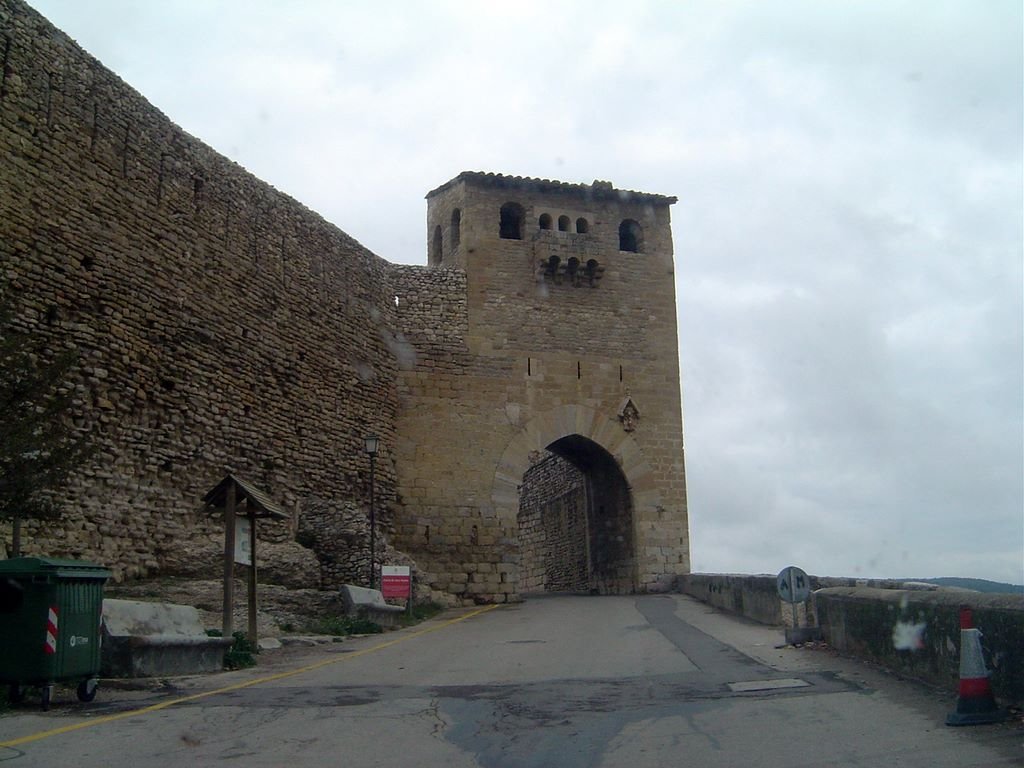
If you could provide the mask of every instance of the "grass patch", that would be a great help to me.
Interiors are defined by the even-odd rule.
[[[343,616],[329,616],[321,619],[309,626],[309,631],[316,634],[335,635],[342,636],[356,634],[376,634],[384,632],[381,625],[368,619]]]
[[[401,618],[401,624],[405,627],[411,626],[433,618],[445,610],[444,606],[438,603],[432,602],[427,602],[423,603],[414,603],[411,614],[407,613],[403,614]]]
[[[344,616],[329,616],[321,619],[309,625],[306,630],[312,633],[339,636],[358,634],[376,634],[384,631],[381,625],[369,619]],[[432,602],[414,604],[411,615],[407,612],[400,615],[398,621],[402,627],[412,626],[434,617],[445,610],[443,605]]]

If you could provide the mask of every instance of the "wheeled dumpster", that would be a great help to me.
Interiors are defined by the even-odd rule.
[[[100,628],[104,584],[111,574],[104,567],[88,562],[47,558],[23,557],[0,561],[0,671],[0,683],[8,683],[11,701],[21,701],[24,686],[38,686],[42,692],[42,709],[48,709],[56,682],[78,683],[77,694],[81,701],[90,702],[95,696],[100,666]]]

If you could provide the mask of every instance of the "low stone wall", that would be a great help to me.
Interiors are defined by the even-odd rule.
[[[784,623],[782,605],[777,592],[775,577],[763,575],[717,574],[689,574],[679,577],[679,591],[694,597],[717,608],[744,616],[760,623],[780,626]]]
[[[799,607],[798,620],[803,624],[821,626],[824,640],[839,651],[878,663],[894,671],[956,691],[959,678],[959,611],[961,604],[972,607],[975,626],[981,630],[983,651],[995,695],[1002,703],[1024,704],[1024,597],[1008,594],[993,594],[947,589],[923,590],[923,586],[890,580],[864,580],[809,576],[812,592],[811,599]],[[790,606],[779,601],[775,575],[690,574],[679,577],[678,590],[717,608],[775,627],[791,624]]]
[[[956,691],[959,678],[960,633],[959,611],[961,604],[972,607],[974,623],[981,631],[983,651],[994,694],[1004,703],[1024,704],[1024,598],[1015,595],[949,591],[924,592],[856,587],[835,587],[815,591],[813,598],[826,641],[837,650],[876,662],[904,674]]]

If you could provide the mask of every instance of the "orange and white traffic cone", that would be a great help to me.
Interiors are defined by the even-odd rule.
[[[980,641],[981,632],[973,626],[972,612],[969,606],[960,606],[961,643],[959,673],[959,691],[956,710],[948,715],[946,724],[952,726],[995,723],[1006,719],[1007,711],[998,708],[993,695]]]

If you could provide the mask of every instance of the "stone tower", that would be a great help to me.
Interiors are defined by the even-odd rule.
[[[395,460],[399,515],[395,528],[396,544],[414,557],[436,588],[477,599],[502,600],[532,590],[620,593],[664,589],[689,568],[688,538],[670,207],[675,197],[618,190],[607,181],[584,185],[466,171],[428,194],[428,268],[402,268],[396,279],[397,322],[415,353],[400,372]]]

